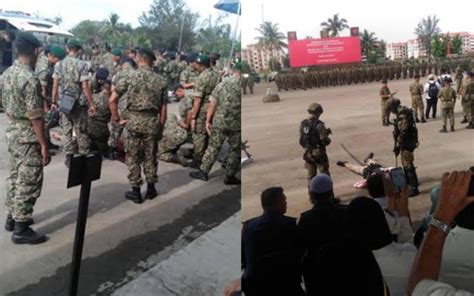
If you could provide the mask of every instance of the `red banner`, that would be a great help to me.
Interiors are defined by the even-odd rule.
[[[338,37],[336,38],[313,39],[295,40],[289,40],[289,55],[291,67],[300,67],[316,65],[325,65],[345,63],[361,62],[361,58],[360,37]]]

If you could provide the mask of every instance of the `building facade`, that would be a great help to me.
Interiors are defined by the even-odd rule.
[[[444,33],[440,35],[445,36],[449,35],[449,37],[453,38],[457,35],[461,36],[462,44],[461,51],[462,49],[462,54],[466,54],[470,52],[474,52],[474,34],[471,34],[467,32],[452,32],[454,33],[448,32],[450,33]]]
[[[269,63],[271,57],[275,58],[283,67],[283,60],[285,53],[280,51],[274,50],[272,51],[258,48],[255,44],[250,44],[242,49],[242,59],[248,63],[251,68],[258,72],[260,72],[271,69]]]
[[[404,59],[408,58],[408,53],[407,42],[400,42],[396,43],[391,43],[387,44],[386,51],[386,56],[390,58],[392,60],[397,60]]]
[[[425,47],[419,39],[413,39],[407,41],[407,54],[408,58],[422,58],[427,56],[427,53]]]

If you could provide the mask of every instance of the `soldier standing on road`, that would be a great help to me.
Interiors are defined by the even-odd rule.
[[[380,90],[379,94],[381,98],[381,106],[382,122],[383,126],[388,126],[389,114],[386,113],[386,103],[387,101],[392,95],[389,88],[388,89],[387,79],[383,77],[382,82],[382,87]]]
[[[424,90],[423,85],[419,82],[420,78],[420,77],[417,73],[415,76],[415,81],[411,84],[409,88],[412,99],[412,107],[414,111],[415,115],[415,119],[417,123],[420,122],[419,118],[421,118],[421,122],[425,124],[426,121],[424,117],[424,105],[423,101],[422,96]],[[419,113],[420,117],[417,117]]]
[[[450,77],[444,77],[444,87],[439,91],[438,97],[441,102],[441,111],[443,124],[443,128],[439,131],[443,133],[448,132],[446,127],[448,118],[449,118],[451,128],[450,131],[454,132],[454,109],[456,98],[456,94],[455,90],[451,86],[452,81]]]
[[[45,242],[47,238],[31,229],[33,208],[41,193],[43,181],[43,167],[49,163],[50,158],[44,131],[43,111],[44,103],[39,92],[39,83],[34,74],[33,69],[37,59],[40,42],[30,33],[19,33],[16,40],[16,45],[18,57],[14,64],[3,73],[4,84],[3,95],[4,108],[9,120],[9,124],[6,130],[7,145],[10,156],[10,171],[6,183],[6,200],[7,218],[5,227],[6,231],[13,231],[12,240],[15,244],[37,244]]]
[[[212,92],[220,80],[220,76],[210,68],[210,62],[207,55],[200,55],[197,59],[199,76],[196,82],[194,93],[194,97],[192,113],[191,129],[193,133],[193,140],[194,146],[192,168],[198,168],[201,164],[202,158],[207,148],[209,136],[206,131],[206,114],[209,103],[209,98]]]
[[[463,101],[463,108],[465,109],[466,121],[470,124],[465,128],[470,129],[474,129],[474,71],[470,71],[472,72],[468,73],[468,78],[463,86],[461,90],[461,94],[460,94]]]
[[[75,105],[69,114],[61,113],[61,125],[63,130],[64,148],[66,156],[66,166],[69,166],[71,160],[76,151],[75,142],[77,143],[77,152],[81,155],[87,155],[90,151],[90,140],[87,134],[87,118],[88,114],[95,115],[95,108],[92,99],[91,91],[89,84],[88,68],[86,63],[77,58],[82,47],[81,43],[75,39],[70,39],[67,46],[68,56],[55,65],[53,76],[53,89],[51,111],[55,111],[58,106],[58,102],[64,94],[75,98]],[[76,136],[76,141],[73,140],[73,129]]]
[[[194,96],[190,93],[186,93],[183,85],[177,85],[174,90],[175,96],[179,103],[179,119],[173,114],[168,115],[164,128],[162,139],[160,140],[158,148],[158,159],[164,161],[169,162],[178,163],[184,166],[188,165],[187,161],[182,156],[179,151],[180,146],[184,144],[187,141],[190,128],[191,116],[190,112],[193,105]]]
[[[303,158],[305,161],[305,167],[308,171],[307,176],[308,182],[319,173],[330,175],[329,170],[329,160],[326,152],[326,148],[331,142],[329,135],[331,134],[331,130],[325,127],[324,123],[319,119],[324,110],[321,105],[317,103],[311,103],[308,108],[308,113],[311,114],[308,118],[302,121],[300,125],[300,138],[299,140],[300,144],[305,150]]]
[[[137,53],[138,65],[138,69],[129,73],[128,79],[120,79],[116,81],[114,90],[109,100],[110,109],[112,114],[112,119],[115,123],[126,124],[127,132],[127,137],[125,145],[126,160],[126,164],[129,170],[128,177],[132,190],[125,193],[126,198],[136,203],[141,203],[144,201],[141,194],[140,187],[143,182],[141,175],[142,165],[148,185],[145,199],[153,199],[158,195],[154,184],[158,182],[157,168],[158,170],[157,152],[158,140],[160,131],[166,120],[167,113],[166,98],[166,83],[163,77],[153,72],[152,67],[155,57],[153,51],[142,47]],[[127,105],[126,109],[127,117],[125,121],[120,118],[118,111],[118,103],[121,96],[128,91]]]
[[[198,66],[196,62],[197,57],[197,53],[192,53],[187,56],[187,61],[189,65],[181,72],[180,77],[180,84],[184,87],[186,94],[191,94],[193,91],[195,84],[196,81],[199,75],[199,74],[196,69]]]
[[[418,137],[418,133],[412,110],[407,107],[400,105],[400,100],[392,98],[387,103],[387,113],[393,113],[396,117],[394,121],[394,129],[393,133],[394,139],[394,150],[395,156],[401,155],[401,160],[407,182],[409,185],[411,190],[410,197],[419,195],[418,185],[418,180],[414,163],[414,150],[419,146]]]
[[[210,136],[209,145],[204,154],[199,171],[191,172],[190,176],[195,179],[208,180],[208,174],[211,170],[218,156],[220,150],[225,140],[227,140],[229,147],[229,153],[226,160],[226,166],[227,173],[223,184],[230,185],[234,185],[242,183],[239,179],[235,177],[240,168],[241,132],[241,98],[240,89],[241,63],[239,62],[234,65],[233,71],[233,75],[229,78],[221,82],[216,86],[211,95],[206,117],[206,129]]]
[[[108,124],[110,121],[111,115],[108,102],[110,95],[111,85],[111,81],[104,77],[99,77],[102,79],[97,79],[97,88],[93,90],[93,94],[92,96],[94,105],[96,108],[96,114],[88,117],[88,124],[87,131],[91,141],[91,149],[97,151],[103,155],[108,153],[108,146],[107,142],[110,135]],[[100,67],[96,73],[96,74],[100,73]]]

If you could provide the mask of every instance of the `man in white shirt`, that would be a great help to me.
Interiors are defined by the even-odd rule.
[[[432,118],[435,119],[436,117],[437,105],[438,97],[437,99],[438,94],[441,89],[441,84],[437,81],[435,79],[435,75],[431,73],[428,77],[428,82],[425,83],[424,88],[424,92],[426,101],[426,105],[425,116],[427,120],[429,117],[430,110],[432,109]]]

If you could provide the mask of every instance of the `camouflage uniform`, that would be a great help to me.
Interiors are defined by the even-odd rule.
[[[196,117],[196,127],[193,133],[194,152],[193,157],[195,162],[200,162],[204,154],[208,144],[208,135],[205,128],[206,116],[207,109],[209,102],[209,98],[212,92],[220,80],[220,76],[215,71],[210,68],[208,68],[201,73],[198,78],[196,82],[194,93],[194,97],[201,97],[201,106]]]
[[[474,81],[471,77],[469,82],[463,90],[462,97],[465,102],[466,107],[467,111],[467,119],[469,123],[468,128],[473,129],[474,127]]]
[[[180,84],[187,84],[191,83],[195,84],[196,81],[199,75],[200,74],[191,67],[192,66],[187,66],[181,73],[179,79]],[[188,94],[192,94],[193,90],[188,88],[189,89],[185,89],[185,93]]]
[[[381,108],[382,118],[382,122],[385,126],[388,123],[389,117],[387,113],[386,112],[386,103],[387,101],[390,97],[391,93],[388,87],[382,87],[379,93],[381,97]]]
[[[235,176],[240,168],[241,131],[241,107],[240,80],[234,76],[232,76],[217,85],[211,95],[210,101],[216,103],[216,109],[213,118],[213,127],[208,146],[203,157],[200,170],[208,174],[217,158],[222,145],[226,139],[229,145],[229,152],[226,161],[227,176]]]
[[[82,92],[81,83],[89,80],[87,69],[87,64],[75,57],[67,56],[66,58],[56,64],[54,70],[53,79],[59,79],[59,100],[64,93],[77,98],[76,105],[69,115],[61,114],[61,125],[63,130],[64,148],[66,155],[71,155],[76,152],[75,141],[77,145],[78,154],[85,155],[90,152],[90,140],[87,134],[87,105],[86,100]],[[73,129],[76,135],[76,141],[73,140]]]
[[[159,143],[158,150],[158,159],[165,161],[173,161],[174,157],[174,153],[178,150],[180,146],[186,142],[188,138],[188,130],[184,128],[179,125],[180,120],[174,115],[169,115],[166,121],[163,133],[162,138]],[[182,98],[179,103],[179,114],[182,120],[186,120],[189,112],[192,108],[193,102],[193,96],[189,94]]]
[[[423,86],[418,82],[413,82],[410,86],[409,88],[412,99],[412,108],[413,108],[416,120],[418,122],[421,117],[421,122],[425,122],[424,113],[424,103],[422,98],[423,90]],[[417,116],[420,114],[420,117]]]
[[[120,63],[117,63],[112,59],[113,55],[111,55],[109,59],[103,61],[103,64],[105,68],[109,71],[109,79],[113,79],[116,74],[121,71],[121,67]]]
[[[9,175],[6,182],[6,209],[16,222],[26,222],[31,218],[36,200],[40,195],[42,189],[43,177],[43,165],[40,145],[30,120],[41,119],[43,115],[43,101],[39,94],[39,85],[30,66],[22,64],[17,60],[14,64],[3,73],[4,84],[3,95],[3,104],[6,113],[10,121],[6,131],[6,138],[8,149],[10,156],[10,168]]]
[[[456,97],[456,93],[454,89],[450,86],[446,87],[445,85],[440,91],[438,95],[439,100],[440,98],[441,104],[441,111],[443,124],[443,128],[445,128],[446,127],[448,118],[449,118],[451,128],[454,129],[454,109]]]
[[[44,55],[38,59],[36,64],[35,71],[35,75],[39,81],[40,85],[46,88],[46,97],[43,97],[44,103],[49,107],[52,102],[52,89],[53,81],[52,77],[54,69],[54,65],[52,65],[48,62],[48,58]],[[45,136],[48,143],[50,142],[50,136],[49,131],[53,124],[53,117],[57,116],[59,111],[49,111],[44,113],[44,117],[45,123],[44,127],[45,131]]]
[[[166,63],[167,65],[166,59],[160,56],[158,57],[157,57],[153,65],[153,70],[157,73],[161,75],[166,79],[167,79],[166,72],[165,74]]]
[[[103,64],[102,57],[100,54],[96,54],[98,55],[93,55],[90,62],[90,70],[95,73],[99,67]]]
[[[91,140],[91,149],[95,150],[101,153],[106,153],[108,149],[107,141],[109,138],[110,133],[108,128],[108,124],[111,118],[111,114],[108,103],[109,97],[109,93],[106,89],[101,91],[93,94],[92,97],[93,103],[96,109],[96,115],[88,117],[88,124],[87,131],[89,136]]]
[[[127,105],[126,109],[127,115],[127,122],[126,126],[128,134],[125,145],[126,161],[129,171],[128,179],[131,187],[139,187],[143,183],[141,175],[141,166],[142,162],[147,182],[152,185],[158,181],[157,168],[158,170],[158,162],[156,158],[158,138],[160,129],[160,111],[163,105],[166,104],[166,83],[163,77],[153,72],[151,68],[146,66],[140,66],[137,70],[131,72],[127,79],[121,79],[115,83],[115,92],[120,96],[128,91]]]

